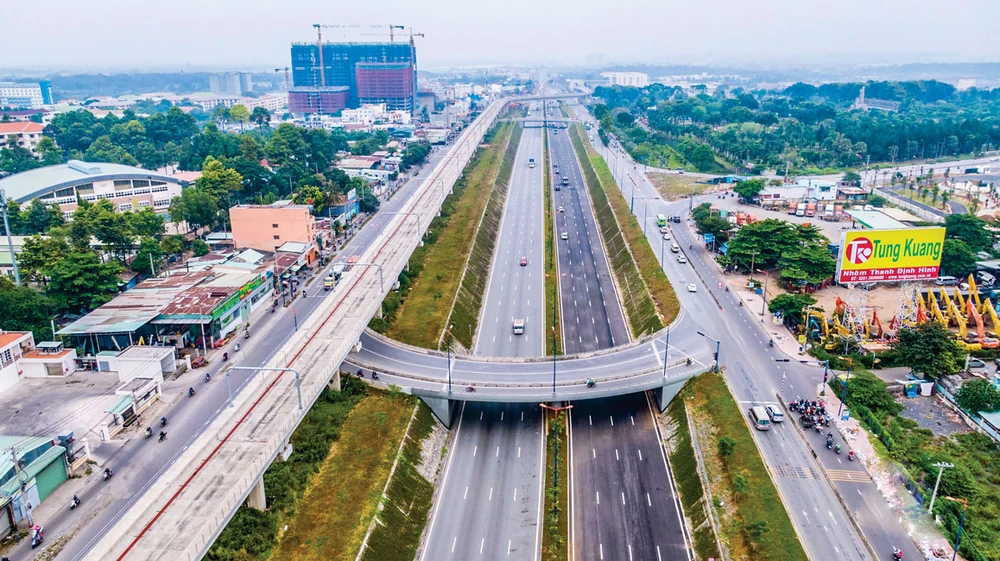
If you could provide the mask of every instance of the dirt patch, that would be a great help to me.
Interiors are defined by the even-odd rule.
[[[698,178],[682,174],[655,172],[646,172],[646,177],[650,181],[665,200],[670,201],[677,200],[690,197],[693,189],[695,194],[701,194],[718,187],[715,185],[700,183]]]

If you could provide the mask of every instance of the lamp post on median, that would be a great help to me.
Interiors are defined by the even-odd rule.
[[[665,339],[665,347],[663,365],[663,375],[664,383],[666,382],[667,372],[667,368],[669,352],[669,342],[670,326],[669,323],[666,330]]]
[[[412,216],[416,219],[417,225],[418,236],[421,235],[420,218],[418,214],[414,212],[407,212],[400,211],[396,212],[388,212],[383,214],[387,216],[396,215]]]
[[[713,341],[716,343],[716,350],[714,354],[713,371],[717,373],[720,371],[720,360],[721,342],[717,339],[710,336],[701,331],[697,331],[697,334]]]
[[[766,295],[768,281],[769,277],[769,273],[766,271],[758,269],[757,272],[765,275],[765,282],[763,287],[762,298],[761,320],[763,320],[765,314],[766,306]]]
[[[556,328],[554,323],[552,328],[553,340],[553,370],[552,393],[554,397],[556,394],[556,364],[557,350],[556,346],[557,342],[556,335]]]

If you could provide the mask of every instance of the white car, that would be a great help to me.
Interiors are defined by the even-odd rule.
[[[688,292],[697,292],[697,288],[696,284],[692,283],[688,283],[687,286],[686,284]]]
[[[562,213],[563,211],[564,213],[564,209],[563,206],[559,206],[558,208],[558,212]]]
[[[665,234],[669,232],[669,230],[667,226],[664,226],[660,227],[660,232],[661,234]]]
[[[663,235],[663,239],[666,240],[670,240],[671,238],[670,234],[668,233],[664,233]]]
[[[561,235],[561,239],[564,240],[568,240],[568,234],[567,232],[563,232]]]
[[[683,255],[679,255],[677,258],[677,262],[682,264],[686,264],[687,262],[687,260],[685,256]]]

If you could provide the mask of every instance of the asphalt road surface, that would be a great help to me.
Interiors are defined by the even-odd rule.
[[[235,339],[228,348],[230,363],[223,363],[217,358],[208,367],[183,375],[179,380],[166,382],[162,405],[155,414],[168,416],[167,439],[163,441],[134,437],[123,444],[98,444],[95,453],[109,459],[84,480],[82,489],[71,483],[58,490],[49,500],[67,503],[75,491],[83,503],[76,510],[62,509],[49,519],[35,521],[46,528],[46,543],[52,543],[61,536],[74,535],[55,559],[72,560],[81,558],[103,534],[189,445],[226,405],[228,393],[226,381],[216,374],[231,363],[253,365],[264,364],[269,358],[313,312],[324,298],[334,293],[322,291],[322,280],[329,271],[328,267],[314,275],[312,282],[306,287],[307,297],[299,297],[273,314],[262,308],[252,315],[251,339]],[[339,252],[337,259],[360,253],[374,241],[380,230],[416,189],[424,178],[417,176],[406,183]],[[8,552],[10,559],[26,559],[31,556],[26,541]],[[247,380],[249,372],[233,371],[231,382],[235,394]],[[441,148],[430,155],[425,169],[431,169],[446,155],[446,148]],[[101,481],[100,474],[107,465],[116,473],[109,482]],[[187,387],[194,387],[197,395],[187,398]],[[243,349],[234,353],[233,346],[237,340]],[[205,372],[213,374],[208,384],[203,379]]]
[[[455,429],[454,438],[422,557],[427,560],[505,559],[535,561],[540,551],[541,465],[543,461],[543,426],[540,408],[535,404],[466,403]],[[502,357],[535,357],[544,355],[543,197],[541,168],[542,142],[541,129],[525,129],[516,156],[480,319],[475,354]],[[523,335],[513,335],[513,318],[524,318],[527,326]],[[522,256],[528,260],[527,266],[519,265]],[[527,163],[532,158],[537,164],[532,168]]]
[[[630,340],[629,333],[615,288],[582,174],[567,129],[548,129],[553,189],[560,184],[560,191],[553,191],[553,202],[562,212],[557,212],[555,221],[561,319],[560,323],[565,352],[570,354],[623,345]],[[563,178],[569,178],[568,184],[563,184]]]
[[[514,165],[481,313],[474,354],[484,356],[525,357],[544,356],[545,331],[544,304],[544,230],[542,163],[542,130],[538,128],[526,128],[523,132]],[[513,335],[513,322],[516,318],[525,320],[525,331],[523,335]],[[534,159],[535,167],[529,167],[529,159]],[[519,265],[523,257],[527,265]]]

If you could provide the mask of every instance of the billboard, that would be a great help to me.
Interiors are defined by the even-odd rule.
[[[859,230],[845,231],[842,235],[840,248],[838,252],[836,280],[843,284],[864,282],[901,281],[932,279],[938,277],[945,232],[945,228],[917,228],[911,229]]]

